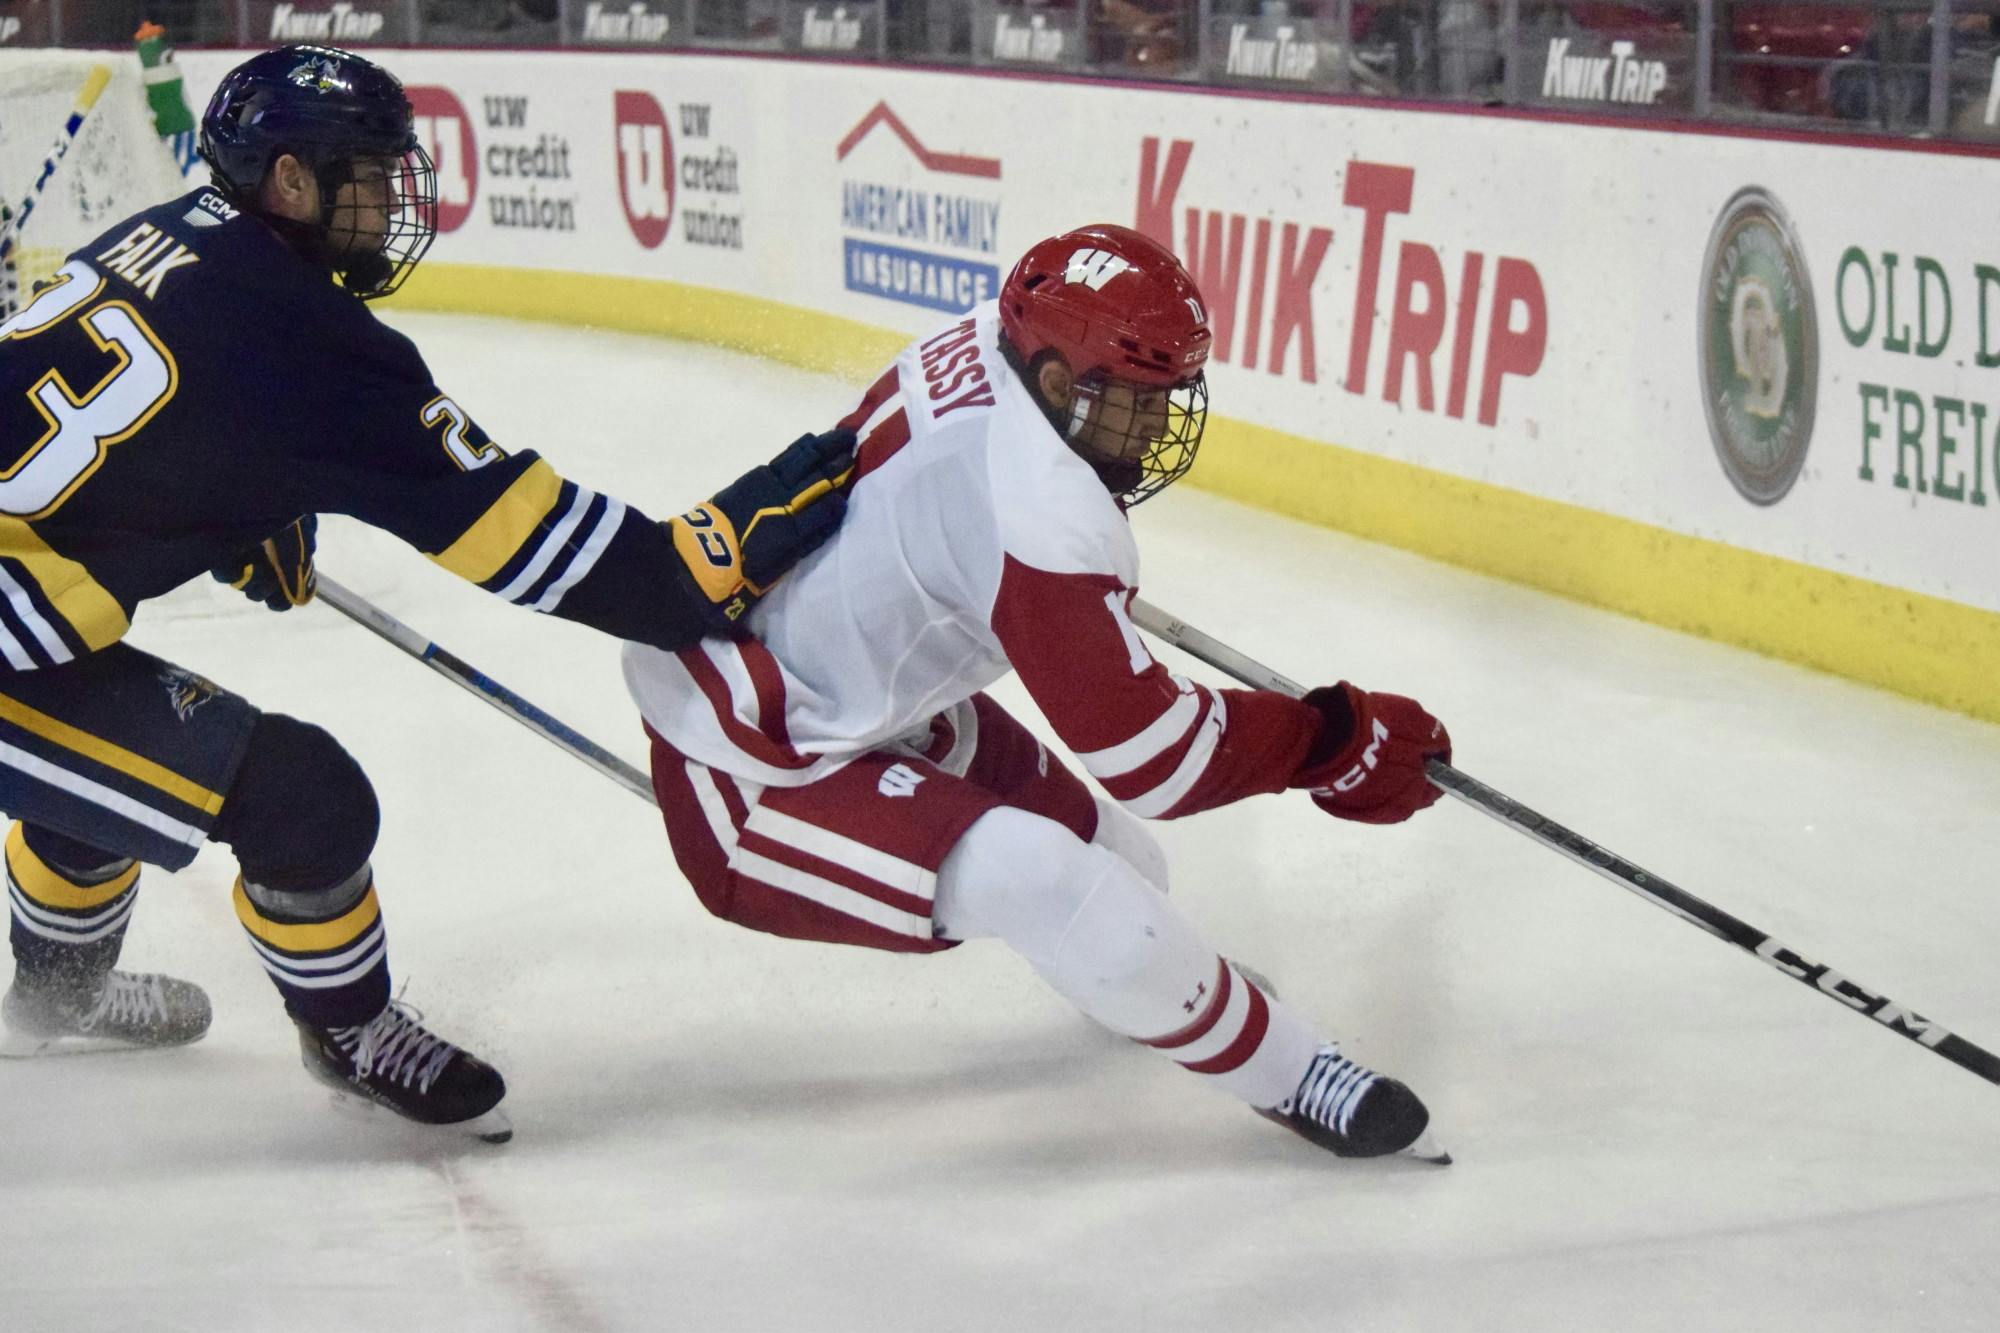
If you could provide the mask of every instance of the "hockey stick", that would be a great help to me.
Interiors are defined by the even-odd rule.
[[[342,585],[321,574],[316,579],[318,599],[436,671],[445,678],[567,752],[651,804],[657,804],[653,788],[645,774],[470,665]]]
[[[110,67],[102,64],[93,66],[63,127],[48,154],[34,183],[16,211],[9,215],[4,206],[0,204],[0,272],[12,273],[11,263],[19,232],[38,202],[48,182],[113,76]]]
[[[1812,961],[1772,937],[1440,761],[1432,759],[1427,766],[1428,779],[1440,789],[1666,911],[1751,954],[1773,968],[1989,1081],[2000,1085],[2000,1058],[1880,993],[1866,989],[1824,964]],[[1139,627],[1251,687],[1299,696],[1306,692],[1294,682],[1142,600],[1133,599],[1130,616]]]

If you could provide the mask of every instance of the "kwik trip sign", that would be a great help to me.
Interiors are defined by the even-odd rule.
[[[1533,259],[1465,245],[1450,176],[1434,167],[1353,159],[1343,165],[1337,187],[1292,213],[1262,212],[1246,201],[1190,183],[1192,168],[1233,151],[1228,139],[1201,154],[1194,139],[1144,136],[1139,146],[1134,228],[1177,251],[1208,305],[1213,360],[1309,386],[1336,376],[1346,393],[1490,428],[1499,425],[1506,387],[1539,374],[1548,347],[1551,314],[1540,270]],[[1352,266],[1353,286],[1326,303],[1320,275]],[[1346,250],[1335,251],[1336,229]]]
[[[972,7],[972,32],[974,53],[982,62],[1067,67],[1081,67],[1088,57],[1085,24],[1090,7],[1080,4],[1059,8],[1027,8],[1017,2],[996,4],[996,0],[976,0]]]
[[[564,32],[569,41],[584,45],[639,46],[673,46],[687,43],[693,38],[693,0],[575,0],[571,0],[563,6]]]
[[[1517,63],[1533,82],[1521,91],[1527,101],[1574,107],[1582,103],[1606,110],[1652,109],[1690,106],[1696,38],[1679,32],[1642,32],[1618,38],[1578,31],[1518,47]]]
[[[848,0],[844,3],[802,2],[790,0],[785,7],[782,33],[785,50],[802,53],[836,55],[845,54],[880,55],[886,27],[881,0]]]
[[[1223,81],[1345,88],[1346,78],[1347,46],[1339,38],[1337,25],[1304,18],[1279,18],[1253,15],[1212,18],[1204,73]]]
[[[298,43],[314,43],[346,47],[373,44],[412,44],[419,38],[417,0],[245,0],[239,12],[239,39],[246,46]]]

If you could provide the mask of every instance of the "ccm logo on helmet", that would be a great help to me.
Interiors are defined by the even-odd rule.
[[[1102,249],[1088,248],[1078,250],[1071,255],[1067,263],[1064,281],[1071,284],[1082,283],[1094,291],[1099,291],[1113,278],[1131,269],[1132,265],[1126,260]]]

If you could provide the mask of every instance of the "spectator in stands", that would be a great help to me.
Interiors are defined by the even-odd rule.
[[[1953,136],[1990,139],[2000,134],[2000,106],[1995,106],[1992,95],[2000,63],[2000,13],[1963,14],[1953,25],[1950,82],[1949,128]]]
[[[886,49],[889,54],[914,60],[965,59],[971,52],[971,6],[958,0],[885,0]]]
[[[1870,9],[1766,3],[1732,5],[1728,12],[1728,51],[1719,55],[1720,63],[1732,72],[1726,86],[1736,102],[1747,110],[1785,115],[1823,117],[1832,114],[1826,65],[1854,54],[1867,40],[1871,19]]]
[[[1370,91],[1395,96],[1415,96],[1436,90],[1434,0],[1389,0],[1355,9],[1355,21],[1361,30],[1355,50],[1357,79]]]
[[[153,21],[165,27],[174,42],[216,43],[234,41],[236,34],[235,6],[209,0],[70,0],[58,10],[60,41],[66,46],[126,46],[142,23]],[[0,5],[0,14],[15,7],[12,0]]]
[[[1194,49],[1194,19],[1184,0],[1098,0],[1098,56],[1101,64],[1120,64],[1157,71],[1182,65]]]
[[[1438,91],[1446,95],[1481,98],[1497,95],[1503,70],[1496,0],[1442,0],[1437,12]]]
[[[555,38],[560,14],[560,0],[421,0],[418,11],[424,37],[477,42],[500,40],[522,42]]]
[[[1211,13],[1236,17],[1260,17],[1284,19],[1309,19],[1330,22],[1338,18],[1340,7],[1338,0],[1212,0]],[[1353,0],[1351,7],[1356,28],[1360,27],[1369,9],[1368,0]]]
[[[1831,64],[1824,72],[1825,100],[1834,116],[1891,130],[1922,131],[1929,127],[1930,62],[1932,51],[1931,13],[1915,11],[1883,11],[1876,14],[1867,36],[1850,57]],[[1955,87],[1966,76],[1982,89],[1990,82],[1995,48],[1995,15],[1983,12],[1953,13],[1951,23],[1951,82]]]
[[[694,9],[694,27],[698,35],[729,41],[752,42],[768,42],[776,38],[780,30],[780,18],[776,0],[697,0]]]

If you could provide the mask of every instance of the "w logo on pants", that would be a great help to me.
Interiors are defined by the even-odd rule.
[[[892,797],[911,797],[925,777],[902,764],[895,764],[884,771],[878,781],[878,790],[882,795]]]

